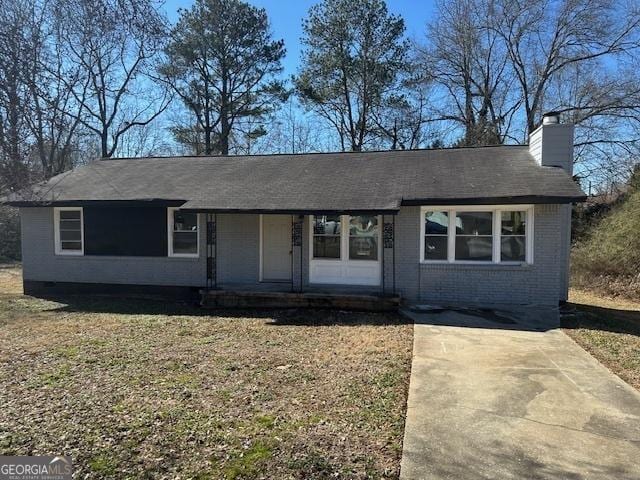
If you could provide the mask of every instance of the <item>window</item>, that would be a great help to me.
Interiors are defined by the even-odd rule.
[[[341,259],[341,217],[336,215],[326,215],[324,216],[317,216],[313,217],[313,258]]]
[[[522,262],[526,261],[526,223],[527,211],[503,211],[501,214],[501,243],[500,251],[501,261]]]
[[[455,237],[455,259],[463,261],[492,261],[493,253],[493,216],[492,212],[456,212]]]
[[[421,262],[427,262],[472,263],[476,262],[493,263],[532,263],[533,253],[533,205],[519,205],[517,206],[498,206],[425,207],[421,208]]]
[[[55,236],[55,251],[57,255],[84,255],[83,226],[83,213],[82,208],[68,207],[54,208]]]
[[[377,260],[378,256],[378,220],[377,216],[351,216],[349,222],[349,258],[352,260]]]
[[[347,260],[362,261],[360,260],[379,261],[379,244],[380,230],[378,216],[370,215],[351,216],[347,215],[320,215],[312,217],[312,259]]]
[[[199,253],[199,219],[197,213],[185,212],[175,208],[168,208],[169,234],[169,256],[184,257],[197,257]]]
[[[424,216],[424,229],[425,233],[424,242],[424,260],[447,260],[448,256],[448,232],[449,216],[447,211],[427,211]]]

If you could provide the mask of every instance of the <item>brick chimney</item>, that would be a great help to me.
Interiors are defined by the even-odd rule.
[[[540,166],[559,167],[563,169],[571,176],[573,175],[574,135],[574,124],[560,124],[560,114],[556,112],[549,112],[544,114],[542,124],[529,135],[529,151]],[[563,204],[558,206],[558,216],[560,231],[560,237],[558,246],[559,262],[562,267],[560,271],[559,288],[559,295],[561,303],[568,300],[571,236],[571,212],[572,208],[570,204]]]
[[[535,159],[538,164],[544,166],[550,166],[563,168],[569,175],[573,175],[573,155],[574,125],[569,123],[560,123],[560,114],[556,112],[543,113],[543,120],[541,125],[529,135],[529,151]]]

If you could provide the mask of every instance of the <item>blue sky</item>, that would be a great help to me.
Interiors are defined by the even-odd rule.
[[[310,6],[319,2],[316,0],[248,0],[251,4],[264,8],[267,12],[271,22],[274,39],[284,39],[287,51],[287,55],[283,63],[285,77],[296,73],[301,51],[300,38],[302,34],[302,21],[308,11]],[[400,14],[405,20],[407,37],[412,38],[419,38],[423,35],[426,23],[433,13],[434,7],[434,0],[388,0],[387,5],[390,11],[395,14]],[[189,0],[166,0],[165,9],[170,20],[174,23],[178,16],[177,12],[179,8],[189,8],[193,2]]]

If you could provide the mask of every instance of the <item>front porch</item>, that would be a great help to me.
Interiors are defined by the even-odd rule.
[[[357,310],[389,310],[397,308],[400,298],[396,291],[395,279],[394,216],[387,214],[357,213],[322,214],[318,212],[312,214],[220,213],[202,212],[206,235],[205,248],[200,249],[206,259],[206,287],[202,291],[202,306],[218,307],[327,307]]]

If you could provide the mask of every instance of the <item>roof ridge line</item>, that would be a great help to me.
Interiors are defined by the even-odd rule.
[[[98,161],[140,160],[161,159],[226,159],[256,157],[262,157],[266,158],[273,157],[291,157],[298,156],[329,155],[377,154],[397,152],[399,153],[441,151],[462,150],[492,148],[510,148],[517,147],[524,148],[528,146],[527,144],[503,144],[499,145],[485,145],[454,147],[423,148],[411,149],[397,149],[357,151],[334,151],[295,153],[264,153],[260,154],[202,155],[168,155],[137,157],[119,157],[97,158]]]

